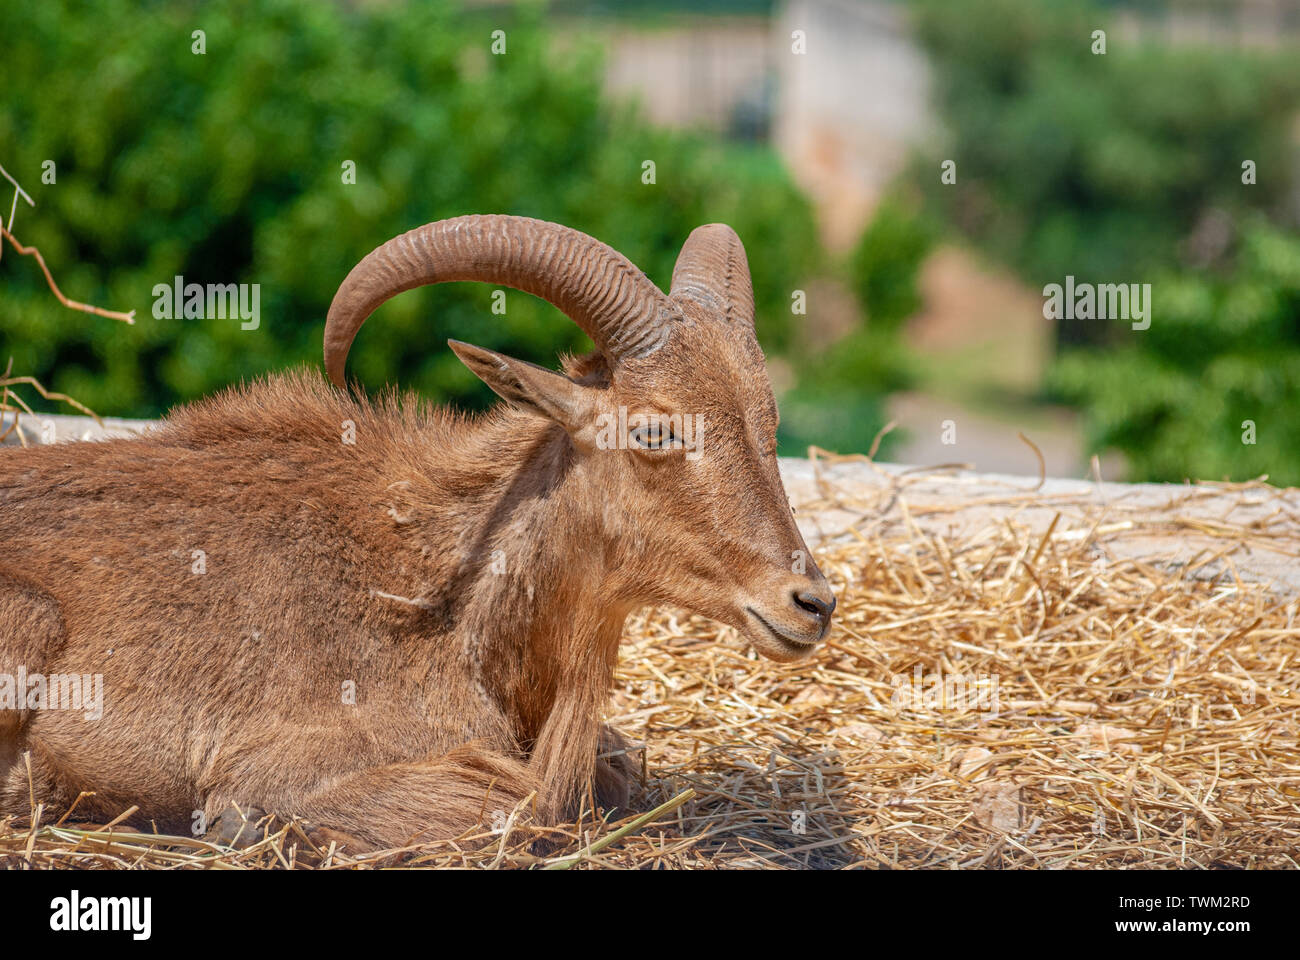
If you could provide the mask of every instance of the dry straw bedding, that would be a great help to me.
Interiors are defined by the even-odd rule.
[[[238,853],[189,839],[67,827],[77,816],[42,810],[35,830],[24,822],[0,823],[0,863],[12,867],[346,868],[384,866],[700,868],[956,867],[1153,868],[1296,868],[1300,849],[1300,752],[1296,596],[1240,577],[1237,559],[1262,552],[1296,563],[1300,540],[1294,494],[1259,483],[1187,487],[1252,506],[1251,523],[1189,521],[1184,501],[1115,522],[1115,507],[1064,504],[1045,531],[1019,521],[1020,495],[980,503],[982,524],[925,524],[963,504],[912,506],[905,475],[883,476],[882,483],[847,491],[821,484],[799,510],[848,510],[858,518],[816,556],[840,597],[835,627],[827,645],[808,661],[786,666],[755,658],[729,628],[670,610],[649,611],[629,622],[609,718],[631,740],[645,775],[634,811],[545,829],[532,824],[526,804],[458,842],[423,843],[358,859],[314,843],[299,824],[270,824],[262,841]],[[1190,559],[1170,560],[1185,545],[1190,523],[1209,546]],[[1120,539],[1140,535],[1153,545],[1144,557],[1119,556]]]

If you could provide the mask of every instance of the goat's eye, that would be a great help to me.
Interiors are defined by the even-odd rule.
[[[632,430],[629,435],[633,443],[642,449],[655,450],[669,449],[677,445],[678,439],[673,432],[670,425],[659,422],[652,422]]]

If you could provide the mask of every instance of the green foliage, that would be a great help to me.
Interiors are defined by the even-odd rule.
[[[923,181],[935,203],[986,250],[1017,266],[1039,287],[1069,272],[1081,279],[1136,277],[1173,265],[1185,252],[1184,241],[1207,210],[1222,210],[1233,216],[1250,209],[1269,209],[1288,195],[1292,150],[1284,118],[1300,105],[1300,75],[1287,57],[1268,57],[1224,48],[1126,47],[1111,29],[1106,55],[1091,54],[1092,32],[1107,23],[1095,6],[1082,0],[992,0],[984,5],[917,0],[921,37],[935,58],[939,101],[952,142],[944,156],[958,159],[958,186],[940,185],[937,173]],[[1258,185],[1242,187],[1242,159],[1255,160],[1261,173]]]
[[[933,246],[933,235],[925,222],[896,197],[887,197],[878,207],[852,255],[850,265],[851,281],[869,325],[876,330],[896,330],[923,305],[917,282],[920,268]]]
[[[1131,344],[1119,349],[1073,351],[1064,356],[1053,372],[1051,385],[1066,398],[1083,404],[1090,442],[1098,448],[1114,447],[1125,451],[1135,474],[1177,480],[1187,476],[1241,480],[1267,473],[1274,483],[1300,485],[1300,421],[1296,417],[1300,391],[1300,240],[1262,222],[1253,222],[1244,235],[1236,269],[1226,278],[1174,273],[1152,283],[1159,318],[1148,330],[1131,332]]]
[[[1073,275],[1079,283],[1152,283],[1151,327],[1140,333],[1123,321],[1063,320],[1056,329],[1061,356],[1047,386],[1082,406],[1093,449],[1116,447],[1129,459],[1132,479],[1241,478],[1268,473],[1275,482],[1300,483],[1300,436],[1289,412],[1300,408],[1300,334],[1296,279],[1300,250],[1293,237],[1264,219],[1285,222],[1294,196],[1295,152],[1289,125],[1300,106],[1300,71],[1294,70],[1294,49],[1268,55],[1222,47],[1127,46],[1120,31],[1109,29],[1106,55],[1091,53],[1092,31],[1110,26],[1096,6],[1083,0],[996,0],[975,6],[916,0],[917,24],[936,62],[938,96],[951,142],[918,179],[934,209],[987,253],[1016,267],[1035,290]],[[946,157],[958,159],[957,186],[939,184],[938,162]],[[1242,184],[1243,159],[1256,162],[1258,184]],[[1257,424],[1257,444],[1242,444],[1244,420]]]
[[[802,457],[810,444],[841,453],[867,453],[886,419],[883,399],[888,393],[906,387],[914,378],[913,363],[894,331],[879,331],[864,325],[810,360],[796,386],[781,396],[781,454]],[[890,451],[901,438],[895,431],[885,437],[877,454],[879,460],[889,460]]]
[[[807,360],[795,387],[781,397],[783,452],[801,456],[813,444],[844,453],[866,453],[885,422],[884,398],[888,393],[909,386],[915,378],[914,364],[899,335],[900,327],[923,305],[917,283],[920,268],[932,246],[933,235],[928,223],[902,197],[891,195],[881,201],[848,260],[848,285],[856,293],[865,321],[857,329]],[[885,460],[902,437],[893,431],[885,437],[876,456]]]
[[[333,293],[352,265],[377,244],[424,222],[475,212],[514,213],[562,222],[611,243],[666,288],[677,252],[691,229],[703,222],[728,221],[746,242],[755,283],[760,336],[767,351],[781,353],[792,341],[789,295],[818,256],[811,213],[771,152],[650,129],[632,113],[601,102],[599,54],[580,41],[553,56],[534,14],[493,12],[493,23],[480,22],[443,3],[347,4],[286,0],[197,8],[187,4],[151,4],[145,16],[131,0],[87,4],[0,2],[6,81],[0,99],[1,159],[39,204],[19,212],[14,233],[40,248],[69,297],[139,314],[135,327],[65,309],[50,296],[34,262],[10,255],[0,267],[0,351],[15,367],[109,415],[150,415],[238,380],[298,363],[318,364],[324,316]],[[392,381],[465,406],[482,407],[493,397],[444,347],[453,336],[551,366],[558,351],[587,349],[587,339],[552,306],[509,290],[505,317],[493,315],[488,284],[453,284],[410,292],[385,305],[360,334],[348,369],[371,389]],[[244,332],[237,320],[156,319],[151,290],[179,274],[189,283],[260,283],[261,328]],[[491,29],[507,29],[507,55],[489,54]],[[41,184],[41,163],[56,162],[57,184]],[[657,184],[642,184],[643,161],[655,160]],[[190,52],[195,29],[206,32],[206,54]],[[356,163],[356,184],[343,183],[343,162]]]

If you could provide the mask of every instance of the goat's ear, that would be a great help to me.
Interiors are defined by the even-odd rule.
[[[574,382],[564,375],[529,362],[513,358],[500,353],[459,341],[449,339],[448,344],[456,355],[470,370],[503,399],[520,408],[556,421],[572,432],[579,430],[590,420],[591,408],[590,390]]]

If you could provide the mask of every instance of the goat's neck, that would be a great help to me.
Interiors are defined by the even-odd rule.
[[[605,494],[576,458],[569,439],[558,426],[538,431],[536,419],[523,418],[496,426],[493,433],[475,438],[476,447],[486,441],[497,449],[492,467],[479,473],[471,487],[464,476],[444,480],[456,489],[458,503],[443,503],[432,518],[439,529],[421,531],[426,555],[440,568],[432,574],[434,605],[447,611],[449,623],[488,695],[497,700],[521,746],[544,768],[545,778],[571,779],[593,757],[602,712],[611,686],[620,632],[630,607],[610,595],[616,572],[607,567],[608,535],[604,530]],[[454,558],[436,557],[426,544],[455,544]]]

